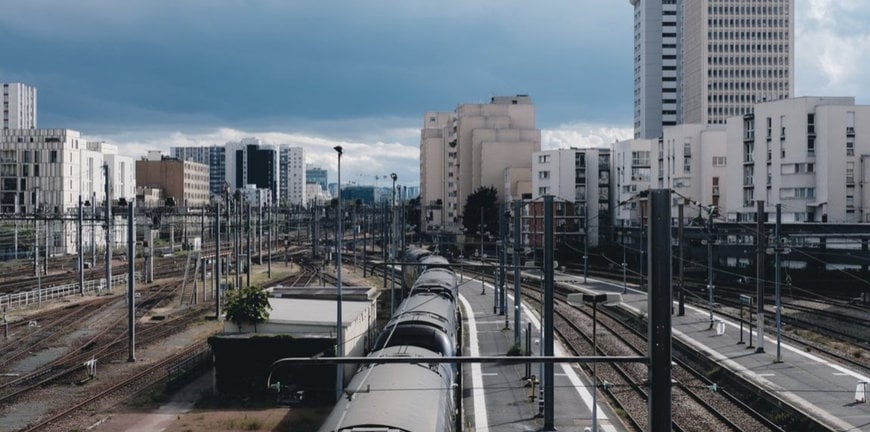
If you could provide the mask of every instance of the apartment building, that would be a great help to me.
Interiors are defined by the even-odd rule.
[[[720,208],[728,208],[727,199],[723,191],[727,178],[726,168],[727,162],[725,125],[683,124],[664,128],[663,137],[651,146],[651,183],[653,187],[673,190],[671,215],[676,219],[678,212],[678,203],[689,205],[684,209],[684,221],[698,214],[699,207],[706,209],[711,205]]]
[[[576,216],[576,225],[580,231],[588,229],[589,246],[596,247],[610,237],[612,220],[611,170],[610,149],[604,148],[581,149],[571,148],[535,152],[532,156],[532,183],[533,199],[537,199],[545,195],[552,195],[559,200],[573,204],[574,209],[570,213]]]
[[[35,129],[37,126],[37,88],[20,83],[1,83],[2,91],[2,129]]]
[[[177,206],[194,207],[199,207],[208,203],[210,198],[209,183],[209,165],[158,155],[135,161],[137,186],[143,187],[158,188],[163,190],[163,200],[173,199]]]
[[[328,179],[326,170],[319,167],[311,166],[309,165],[306,169],[305,176],[306,184],[316,184],[320,186],[321,190],[327,191],[327,185]]]
[[[727,123],[728,188],[726,193],[730,204],[725,213],[728,220],[742,222],[754,221],[756,216],[756,200],[764,200],[769,221],[773,220],[773,205],[782,204],[782,218],[784,222],[856,223],[870,221],[870,192],[861,186],[870,178],[870,167],[865,163],[870,155],[870,106],[856,104],[853,97],[802,97],[793,99],[755,104],[752,114],[730,118]]]
[[[531,168],[531,154],[540,150],[541,132],[535,126],[535,109],[528,95],[492,97],[489,104],[460,104],[454,112],[428,112],[424,117],[420,148],[421,192],[425,220],[423,225],[425,231],[443,230],[454,233],[460,232],[462,225],[462,211],[468,196],[480,187],[494,187],[501,202],[507,202],[505,183],[505,168]]]
[[[291,205],[301,205],[303,206],[307,204],[306,193],[306,180],[305,157],[304,149],[301,147],[282,146],[279,147],[279,203],[284,203],[285,201]]]
[[[614,179],[611,183],[613,188],[613,219],[615,227],[637,227],[647,218],[640,200],[641,195],[651,187],[651,149],[659,143],[659,139],[632,139],[615,142],[612,147],[612,165],[611,169],[615,174]]]
[[[225,153],[225,146],[211,145],[213,146],[189,146],[171,147],[170,152],[171,157],[178,159],[204,164],[209,167],[209,190],[212,195],[223,196],[226,178]]]

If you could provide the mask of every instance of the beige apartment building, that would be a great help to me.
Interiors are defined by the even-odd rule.
[[[422,226],[425,232],[440,231],[459,233],[462,227],[462,212],[469,194],[481,187],[494,187],[497,191],[500,202],[508,202],[520,196],[507,196],[505,169],[531,169],[531,154],[540,150],[541,132],[535,126],[535,110],[530,98],[526,95],[492,97],[489,104],[460,104],[454,112],[426,112],[421,133],[420,157],[421,185],[421,202],[424,206]]]
[[[149,155],[149,159],[136,160],[136,184],[141,187],[161,188],[165,199],[173,198],[178,206],[197,207],[209,203],[209,166],[204,164],[161,156]]]

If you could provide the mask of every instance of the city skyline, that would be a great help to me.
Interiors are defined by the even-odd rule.
[[[246,137],[306,147],[307,162],[335,172],[334,145],[345,147],[344,180],[375,184],[374,176],[397,172],[401,184],[417,183],[418,177],[420,115],[429,110],[451,111],[459,104],[481,102],[500,94],[529,94],[536,105],[543,149],[572,146],[605,145],[632,135],[632,8],[628,1],[616,3],[526,5],[521,2],[467,4],[460,2],[435,5],[421,3],[275,2],[211,5],[202,13],[202,2],[158,6],[143,2],[119,4],[96,0],[70,4],[55,1],[11,2],[0,19],[0,52],[4,52],[0,81],[25,83],[39,89],[40,127],[77,129],[88,137],[107,140],[137,157],[152,149],[167,151],[170,146],[223,144]],[[870,5],[860,1],[796,0],[795,96],[814,95],[855,96],[858,103],[867,103],[870,91],[861,87],[861,71],[870,60]]]

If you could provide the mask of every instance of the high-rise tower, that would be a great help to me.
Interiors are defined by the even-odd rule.
[[[724,124],[727,117],[747,114],[755,103],[792,97],[794,77],[794,0],[663,0],[659,1],[629,0],[634,7],[634,126],[636,138],[659,138],[664,127],[682,123]]]
[[[20,83],[2,83],[2,95],[0,95],[2,103],[3,114],[2,119],[2,129],[35,129],[37,126],[37,92],[36,88]]]

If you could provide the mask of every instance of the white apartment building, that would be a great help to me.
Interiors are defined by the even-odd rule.
[[[541,132],[535,126],[535,110],[530,98],[526,95],[492,97],[489,104],[462,104],[452,113],[427,112],[421,134],[421,191],[426,220],[423,226],[426,231],[441,230],[457,233],[461,231],[463,209],[468,196],[480,187],[494,187],[501,202],[507,202],[504,173],[506,168],[531,168],[531,154],[540,150]]]
[[[109,162],[111,178],[115,179],[115,186],[112,200],[123,196],[129,200],[134,197],[133,159],[115,154],[103,154],[102,150],[118,152],[114,147],[103,143],[89,143],[76,131],[68,129],[5,129],[0,136],[0,212],[33,215],[40,209],[45,221],[40,230],[40,235],[49,237],[50,254],[76,253],[76,236],[75,223],[72,217],[76,215],[80,197],[87,205],[86,213],[99,215],[103,212],[94,208],[105,202],[103,164]],[[98,224],[85,224],[84,245],[89,248],[92,240],[98,245],[105,245],[103,230]],[[124,227],[119,223],[115,225],[114,242],[116,247],[124,246],[126,237]],[[59,220],[60,216],[67,217],[64,221]]]
[[[3,112],[2,121],[2,129],[35,129],[37,126],[37,88],[20,83],[2,83],[2,106]]]
[[[612,169],[615,174],[612,183],[614,190],[613,218],[615,227],[638,227],[645,218],[639,195],[651,187],[651,149],[658,145],[659,139],[633,139],[615,142],[612,147]]]
[[[136,180],[135,167],[135,160],[131,157],[119,155],[117,146],[103,142],[89,141],[87,144],[87,148],[92,151],[102,153],[104,160],[104,164],[109,165],[110,179],[110,198],[114,201],[122,198],[128,202],[135,201]]]
[[[785,99],[793,95],[794,69],[794,0],[664,0],[660,1],[630,0],[634,10],[634,116],[635,138],[661,138],[664,127],[683,123],[724,124],[727,118],[748,113],[756,102]]]
[[[678,214],[677,204],[684,202],[684,221],[698,214],[699,207],[706,209],[711,205],[721,208],[728,208],[727,199],[723,192],[726,181],[726,136],[725,125],[682,124],[664,128],[663,138],[654,144],[650,155],[651,163],[651,185],[655,188],[673,190],[671,215],[676,219]]]
[[[611,224],[611,172],[610,149],[602,148],[581,149],[571,148],[535,152],[532,156],[532,193],[534,200],[546,195],[553,195],[558,199],[574,204],[574,214],[578,217],[577,226],[581,229],[588,226],[589,246],[596,247],[609,237]]]
[[[307,204],[306,193],[306,179],[305,158],[304,149],[301,147],[282,146],[279,147],[279,173],[279,204],[285,201],[291,205],[300,205],[304,206]]]
[[[852,97],[802,97],[786,100],[756,104],[753,113],[729,119],[727,125],[728,188],[726,192],[730,205],[725,214],[729,221],[755,221],[757,200],[764,200],[768,221],[774,221],[773,205],[782,204],[782,222],[806,222],[849,223],[870,222],[870,191],[862,187],[870,178],[870,167],[866,163],[870,157],[870,105],[857,106]]]

